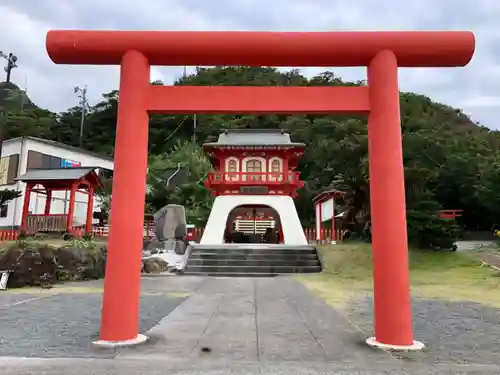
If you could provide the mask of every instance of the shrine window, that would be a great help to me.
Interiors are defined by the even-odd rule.
[[[236,160],[232,159],[228,160],[228,165],[227,172],[238,172],[238,162]]]
[[[239,160],[233,157],[232,157],[226,160],[226,173],[225,180],[228,181],[238,181],[239,179],[239,174],[238,176],[239,168]]]
[[[246,162],[246,168],[247,172],[262,172],[262,162],[259,160],[255,159],[251,159]]]
[[[280,160],[276,159],[273,159],[271,162],[271,172],[276,173],[281,172],[281,165]]]
[[[8,204],[4,204],[0,206],[0,218],[4,218],[8,217]]]
[[[258,173],[262,172],[262,161],[261,161],[257,159],[251,159],[247,161],[246,162],[246,171],[249,173]],[[258,174],[256,175],[251,175],[250,178],[252,180],[262,180],[262,175]]]

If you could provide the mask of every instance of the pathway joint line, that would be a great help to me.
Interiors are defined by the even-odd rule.
[[[0,308],[8,308],[16,306],[30,302],[37,300],[39,300],[57,295],[57,294],[53,293],[55,294],[49,294],[41,296],[34,297],[23,300],[10,303],[3,305],[0,306]]]

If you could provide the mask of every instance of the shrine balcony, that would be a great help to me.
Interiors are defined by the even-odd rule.
[[[299,172],[209,172],[207,182],[207,186],[230,185],[290,185],[301,186],[302,182],[299,177]]]

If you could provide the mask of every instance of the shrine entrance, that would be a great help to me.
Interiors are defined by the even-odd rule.
[[[368,344],[384,348],[419,349],[424,345],[413,340],[409,275],[404,180],[399,100],[398,67],[444,67],[465,66],[474,55],[475,39],[471,32],[170,32],[130,31],[90,31],[64,30],[48,32],[46,43],[48,54],[56,64],[76,64],[120,65],[120,96],[114,160],[113,196],[111,210],[108,252],[99,345],[118,346],[142,342],[147,339],[138,333],[141,257],[148,149],[149,113],[185,114],[196,113],[215,114],[319,113],[368,114],[370,194],[372,224],[373,272],[375,335],[367,340]],[[297,67],[367,67],[368,85],[360,86],[302,87],[158,86],[150,84],[150,69],[152,65],[175,66],[189,65],[194,66],[233,65]]]
[[[226,226],[225,243],[260,243],[275,244],[282,243],[282,233],[279,214],[276,210],[268,206],[262,205],[245,205],[234,208],[228,216]]]

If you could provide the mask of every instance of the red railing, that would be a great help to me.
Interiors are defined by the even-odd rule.
[[[208,177],[208,181],[211,185],[215,184],[236,183],[241,184],[249,184],[251,185],[257,183],[274,184],[279,185],[287,182],[294,184],[299,181],[299,172],[209,172]]]
[[[309,242],[329,243],[331,240],[331,229],[322,229],[320,239],[318,242],[316,239],[316,229],[305,228],[304,231],[306,238]],[[17,240],[19,234],[19,230],[0,230],[0,241],[10,241]],[[190,241],[199,242],[203,234],[204,228],[188,228],[188,238]],[[93,227],[92,233],[94,237],[104,238],[108,236],[109,232],[109,227]],[[144,225],[144,238],[154,238],[154,229],[152,225]],[[81,238],[85,233],[84,229],[74,229],[74,235]],[[343,237],[341,230],[337,230],[335,237],[336,241],[341,241]]]
[[[26,221],[26,227],[29,232],[43,231],[52,232],[58,232],[66,230],[68,215],[66,214],[28,214]]]
[[[195,242],[199,242],[203,234],[204,228],[192,228],[188,230],[188,239]],[[323,228],[320,233],[320,238],[321,238],[318,242],[323,243],[327,243],[331,242],[332,238],[331,233],[332,233],[331,229],[327,229]],[[305,228],[304,231],[306,238],[309,242],[317,242],[316,236],[316,230],[312,228]],[[341,230],[335,230],[335,240],[340,241],[342,240],[343,234]]]
[[[445,219],[455,219],[458,217],[462,216],[463,210],[459,209],[455,209],[457,210],[440,210],[439,212],[440,218]]]

